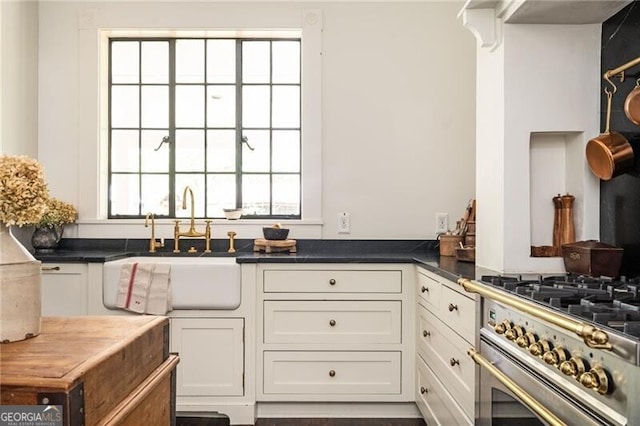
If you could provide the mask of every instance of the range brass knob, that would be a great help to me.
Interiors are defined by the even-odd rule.
[[[536,341],[536,339],[535,335],[531,332],[526,332],[525,334],[521,336],[516,339],[516,343],[519,347],[523,348],[527,348]]]
[[[548,351],[543,355],[543,359],[547,364],[557,366],[563,362],[567,361],[567,356],[566,352],[563,348],[557,347],[550,351]]]
[[[507,330],[511,329],[511,323],[507,320],[503,320],[502,322],[498,324],[494,327],[494,331],[498,334],[504,334]]]
[[[532,355],[537,356],[542,356],[551,350],[550,344],[547,340],[542,339],[532,344],[529,347],[529,351]]]
[[[577,378],[583,374],[586,370],[586,366],[584,360],[579,357],[571,357],[570,359],[561,363],[559,367],[560,371],[565,375]]]
[[[514,327],[510,329],[505,332],[505,336],[508,340],[512,340],[513,341],[524,334],[524,330],[519,326],[514,326]]]
[[[603,395],[610,393],[609,379],[605,371],[599,367],[594,367],[588,372],[582,374],[579,379],[581,384],[586,387],[594,390]]]

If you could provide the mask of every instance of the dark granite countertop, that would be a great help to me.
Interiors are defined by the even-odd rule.
[[[196,241],[197,253],[182,253],[174,254],[171,250],[173,241],[166,241],[164,249],[160,249],[155,253],[149,253],[147,249],[148,240],[110,239],[63,239],[57,251],[47,253],[37,252],[34,257],[44,262],[105,262],[133,256],[142,256],[161,257],[165,256],[182,257],[235,257],[237,263],[416,263],[452,281],[460,277],[476,278],[476,269],[473,263],[456,261],[453,257],[440,257],[436,241],[426,240],[297,240],[297,253],[278,253],[270,254],[253,252],[253,240],[236,240],[236,253],[232,254],[227,253],[227,240],[212,240],[212,253],[203,253],[203,241]]]

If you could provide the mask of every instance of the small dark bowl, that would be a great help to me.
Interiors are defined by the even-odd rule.
[[[263,234],[265,239],[270,240],[286,240],[289,233],[289,229],[283,228],[263,227]]]

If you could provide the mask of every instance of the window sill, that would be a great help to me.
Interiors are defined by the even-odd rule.
[[[291,229],[290,236],[297,238],[307,238],[318,239],[322,238],[323,220],[286,220],[240,219],[236,220],[218,219],[213,219],[211,225],[213,238],[226,238],[227,231],[235,231],[238,238],[262,238],[262,227],[271,226],[275,223],[280,223],[283,227]],[[106,219],[104,220],[80,220],[73,226],[65,227],[65,237],[74,238],[148,238],[151,232],[149,228],[144,226],[144,219]],[[174,220],[166,218],[155,219],[155,232],[156,238],[173,238]],[[205,227],[204,219],[196,219],[196,229],[203,232]],[[189,218],[181,218],[181,228],[188,228]]]

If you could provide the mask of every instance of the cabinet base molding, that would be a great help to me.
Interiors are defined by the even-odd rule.
[[[324,418],[328,417],[345,418],[418,418],[422,416],[413,402],[391,403],[371,402],[373,403],[310,403],[306,402],[294,403],[268,402],[257,402],[257,417],[262,418]]]

